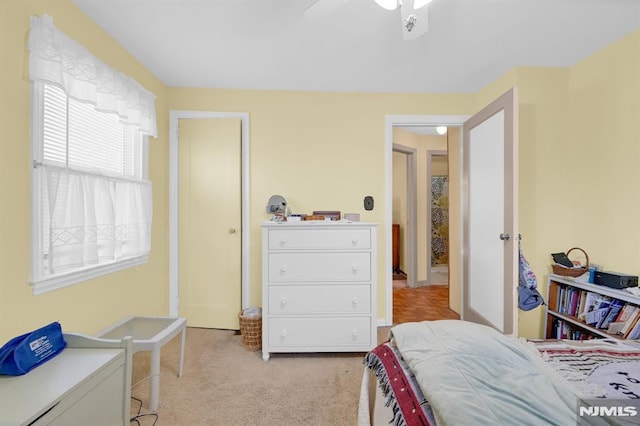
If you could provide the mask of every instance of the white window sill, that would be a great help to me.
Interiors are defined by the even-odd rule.
[[[115,272],[143,264],[148,261],[148,256],[141,256],[116,262],[89,268],[38,280],[31,281],[33,295],[38,295],[73,285],[85,281]]]

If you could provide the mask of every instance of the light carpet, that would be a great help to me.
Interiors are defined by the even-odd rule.
[[[310,425],[355,425],[357,418],[357,410],[364,353],[336,353],[272,354],[269,362],[262,361],[262,351],[247,351],[242,344],[242,337],[235,331],[187,327],[183,378],[177,378],[180,335],[161,348],[160,401],[156,426],[187,425],[263,425],[267,426]],[[143,400],[142,413],[148,413],[149,367],[149,352],[137,352],[134,356],[132,396]],[[153,425],[154,419],[151,415],[138,419],[141,426]],[[378,328],[378,340],[384,339],[389,328]],[[137,413],[139,403],[132,400],[132,415]]]

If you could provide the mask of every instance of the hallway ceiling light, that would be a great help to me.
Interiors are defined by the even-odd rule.
[[[436,132],[440,135],[445,135],[447,132],[447,127],[445,126],[437,126],[436,128]]]

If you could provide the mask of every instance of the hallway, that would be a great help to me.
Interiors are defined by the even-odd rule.
[[[429,320],[448,319],[460,319],[459,315],[449,308],[448,297],[448,285],[434,285],[412,288],[406,286],[406,281],[402,280],[394,280],[393,297],[393,320],[394,324]]]

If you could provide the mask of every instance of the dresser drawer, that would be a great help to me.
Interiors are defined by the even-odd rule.
[[[291,314],[356,313],[368,314],[371,310],[370,285],[281,285],[269,287],[269,314]]]
[[[369,317],[343,317],[321,318],[297,318],[270,318],[268,327],[269,335],[269,345],[278,347],[299,346],[312,347],[333,346],[371,345],[371,321]]]
[[[326,282],[333,281],[366,282],[371,280],[371,252],[357,253],[324,252],[316,253],[300,252],[302,253],[268,253],[268,281],[274,283],[283,282]]]
[[[323,229],[320,231],[313,229],[270,229],[268,235],[268,243],[269,249],[367,249],[371,247],[371,234],[369,229]]]

